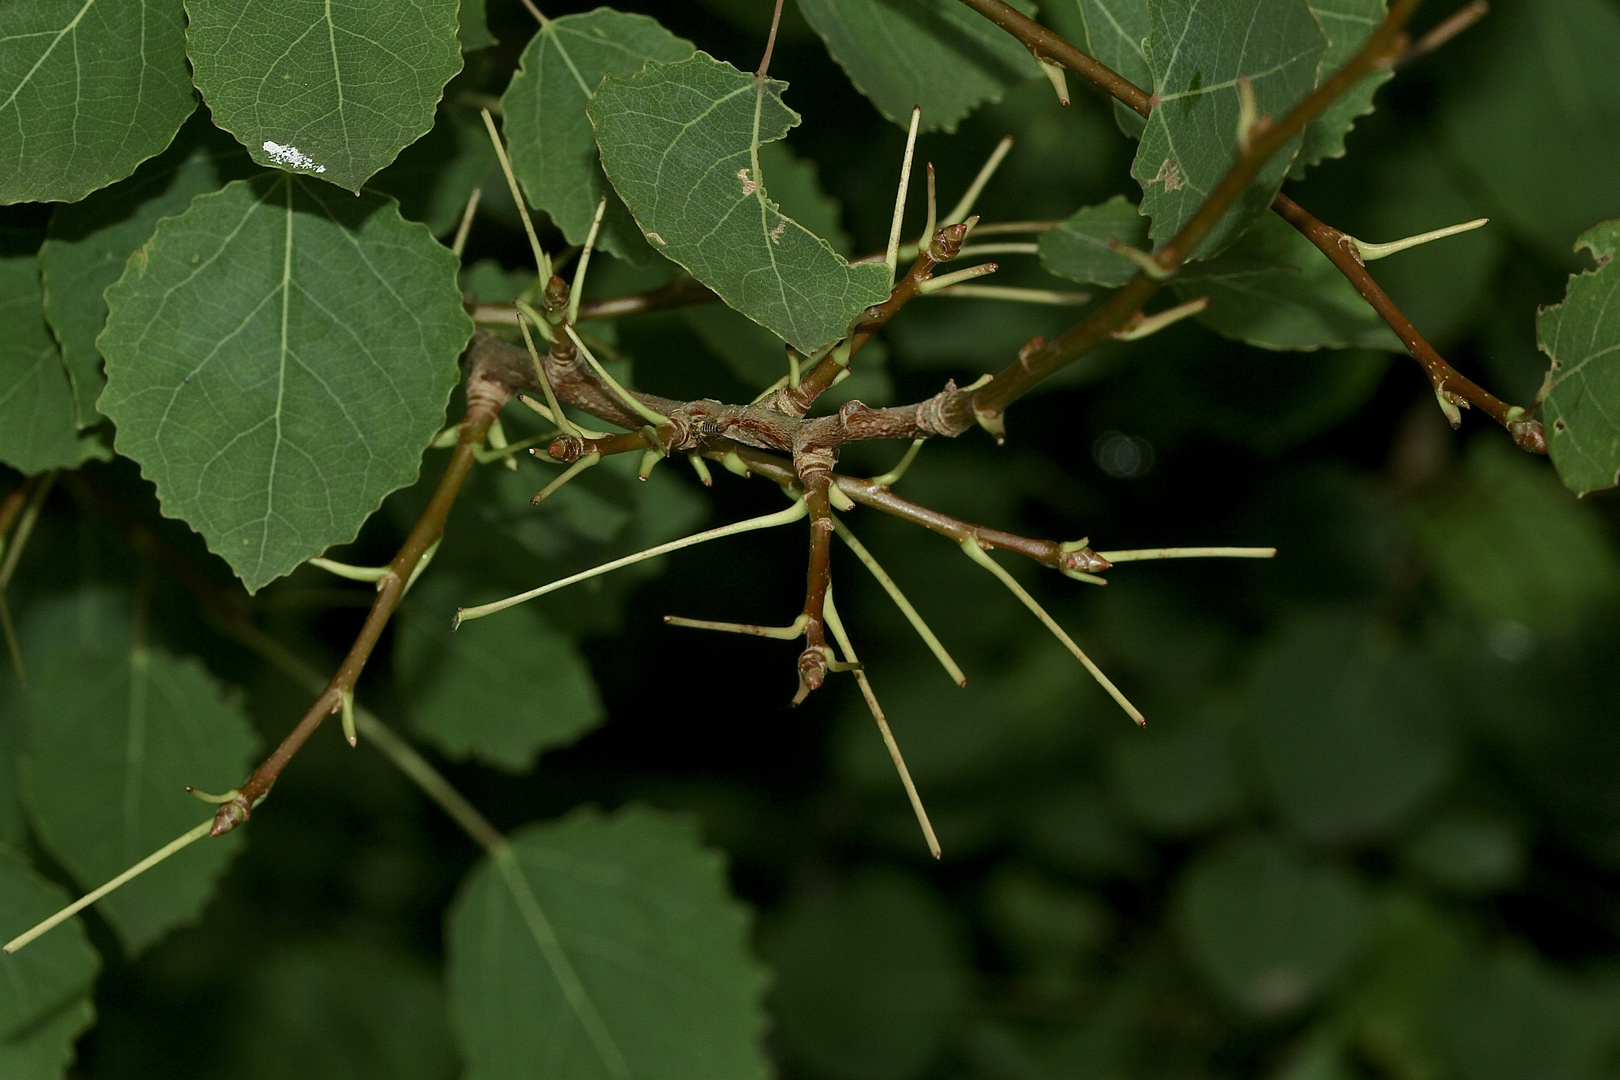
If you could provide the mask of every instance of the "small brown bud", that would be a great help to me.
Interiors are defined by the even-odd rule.
[[[929,257],[936,262],[944,262],[956,257],[960,250],[966,237],[972,226],[972,222],[962,222],[943,227],[936,234],[928,249]]]
[[[570,297],[570,290],[568,284],[561,278],[554,275],[548,280],[544,293],[544,304],[549,314],[560,314],[566,310]]]

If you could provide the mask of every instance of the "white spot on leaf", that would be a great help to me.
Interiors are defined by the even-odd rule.
[[[784,231],[787,224],[787,220],[784,216],[778,223],[768,234],[772,243],[779,245],[781,236]]]
[[[1148,183],[1163,182],[1166,191],[1176,191],[1185,186],[1185,181],[1182,175],[1178,160],[1174,157],[1167,157],[1163,162],[1157,173]]]
[[[263,143],[263,149],[275,163],[292,168],[309,170],[315,173],[325,173],[325,166],[318,165],[309,157],[297,148],[290,145],[282,145],[268,140]]]
[[[751,195],[757,190],[758,186],[756,182],[749,177],[750,169],[745,167],[738,170],[737,175],[742,182],[742,195],[745,197]]]

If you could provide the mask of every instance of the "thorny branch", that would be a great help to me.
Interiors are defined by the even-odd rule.
[[[1454,369],[1435,350],[1367,272],[1346,234],[1320,221],[1288,197],[1279,192],[1271,208],[1309,239],[1342,273],[1403,342],[1412,357],[1422,365],[1454,428],[1460,423],[1457,407],[1477,406],[1507,430],[1521,448],[1536,453],[1547,453],[1542,423],[1522,408],[1508,406]],[[1154,102],[1147,92],[1001,0],[961,0],[1024,44],[1036,57],[1067,66],[1143,117],[1149,116]],[[1487,5],[1479,0],[1465,6],[1417,43],[1408,47],[1399,32],[1421,0],[1396,5],[1383,25],[1369,39],[1363,50],[1303,104],[1328,94],[1334,98],[1367,73],[1385,65],[1402,66],[1435,49],[1484,15]],[[1090,336],[1076,336],[1069,347],[1089,347],[1096,343]],[[981,395],[980,405],[993,408],[1003,393]],[[1155,256],[1168,269],[1163,251]]]
[[[335,675],[291,732],[254,771],[232,799],[219,807],[210,835],[220,836],[245,822],[274,785],[284,767],[327,717],[352,704],[352,695],[360,675],[419,564],[443,534],[449,512],[475,462],[475,452],[482,444],[512,389],[474,361],[465,380],[467,408],[459,427],[457,444],[429,503],[377,585],[378,594],[358,635]]]
[[[502,406],[517,390],[541,388],[541,374],[560,401],[631,432],[588,440],[566,433],[547,452],[558,461],[574,461],[586,454],[652,449],[701,455],[763,476],[799,493],[809,513],[811,535],[797,701],[820,684],[835,661],[827,643],[833,510],[837,497],[870,506],[953,538],[976,555],[995,549],[1012,551],[1075,577],[1087,578],[1110,565],[1082,541],[1063,543],[1025,538],[961,521],[897,497],[883,483],[836,474],[839,448],[854,441],[958,436],[977,423],[999,434],[1001,412],[1029,388],[1088,349],[1143,322],[1142,307],[1210,230],[1265,163],[1330,102],[1368,71],[1393,62],[1407,48],[1401,29],[1420,0],[1398,0],[1389,16],[1352,60],[1284,118],[1255,133],[1228,173],[1178,235],[1152,255],[1159,272],[1141,272],[1086,319],[1052,343],[1031,342],[1011,367],[981,385],[958,390],[952,383],[923,403],[875,410],[853,400],[830,416],[808,418],[805,413],[855,351],[920,290],[937,265],[958,253],[972,222],[941,228],[885,302],[857,322],[836,360],[830,354],[798,383],[763,404],[736,406],[710,400],[683,402],[608,387],[580,359],[570,333],[553,333],[545,357],[534,357],[479,330],[464,356],[467,406],[450,460],[428,506],[377,583],[378,595],[346,658],[300,721],[216,815],[211,834],[222,835],[246,821],[292,758],[328,715],[351,706],[355,684],[410,581],[444,531],[448,515]],[[997,20],[1044,58],[1064,63],[1142,112],[1148,107],[1142,91],[996,0],[963,0]],[[549,322],[567,309],[568,285],[551,276],[544,296]],[[1436,386],[1458,395],[1481,391],[1445,367]],[[696,299],[689,285],[666,289],[672,304]],[[1320,225],[1321,245],[1342,247]],[[665,418],[656,429],[645,424],[648,411]],[[664,303],[649,296],[638,302],[641,311]],[[1425,359],[1432,376],[1445,362]],[[573,324],[563,318],[553,328],[567,331]],[[1408,346],[1422,339],[1409,329]]]

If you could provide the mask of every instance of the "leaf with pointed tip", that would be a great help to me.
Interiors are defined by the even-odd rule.
[[[1149,118],[1131,170],[1144,190],[1143,207],[1152,219],[1151,235],[1156,245],[1168,241],[1186,224],[1236,159],[1240,102],[1238,79],[1249,79],[1258,116],[1280,117],[1314,90],[1318,65],[1328,43],[1306,0],[1157,0],[1150,8],[1150,31],[1146,49],[1159,101]],[[1298,136],[1269,160],[1196,249],[1195,257],[1207,258],[1225,248],[1265,212],[1287,174],[1301,142]]]
[[[656,811],[631,807],[608,816],[582,810],[560,821],[524,827],[493,859],[486,859],[466,878],[447,916],[451,1010],[470,1080],[539,1080],[556,1076],[650,1080],[761,1080],[771,1073],[761,1050],[765,972],[748,952],[748,916],[727,890],[720,858],[701,847],[693,824]]]
[[[71,467],[96,454],[97,441],[79,433],[75,421],[73,391],[59,351],[46,322],[38,256],[44,231],[20,221],[21,211],[0,211],[0,461],[26,474]]]
[[[0,129],[9,133],[0,146],[0,204],[28,201],[72,201],[130,174],[144,160],[162,151],[196,105],[185,58],[185,17],[181,0],[11,0],[0,5]]]
[[[0,981],[0,1074],[10,1080],[60,1080],[74,1059],[76,1039],[94,1022],[95,1011],[89,997],[101,960],[88,941],[82,921],[76,917],[14,955],[0,958],[6,974]],[[0,935],[10,938],[57,912],[70,900],[61,888],[42,879],[18,855],[0,849]]]
[[[1148,244],[1149,220],[1140,214],[1136,205],[1124,197],[1116,195],[1102,204],[1083,208],[1039,238],[1041,262],[1052,273],[1079,282],[1117,288],[1129,281],[1139,269],[1138,265],[1109,246],[1110,241],[1143,251]]]
[[[195,195],[218,189],[226,181],[256,171],[237,143],[198,116],[162,155],[145,163],[134,175],[79,202],[55,209],[39,256],[45,295],[45,313],[57,337],[74,393],[78,424],[83,428],[103,419],[94,404],[106,382],[95,340],[106,322],[105,288],[118,279],[130,254],[150,237],[158,219],[183,213]]]
[[[478,620],[450,630],[456,605],[474,603],[461,581],[449,577],[417,587],[401,611],[395,640],[394,665],[410,726],[454,760],[474,759],[517,774],[529,771],[540,751],[569,744],[602,722],[604,711],[588,667],[573,643],[534,606],[524,606],[504,620]]]
[[[226,790],[246,776],[257,741],[242,710],[197,661],[133,643],[128,597],[97,589],[61,597],[39,609],[25,628],[23,646],[32,681],[23,699],[29,741],[20,762],[23,799],[42,846],[88,891],[108,880],[208,817],[209,810],[184,789]],[[200,914],[240,843],[233,835],[196,844],[101,900],[98,907],[133,956]]]
[[[1150,28],[1147,0],[1076,0],[1085,25],[1087,50],[1094,58],[1149,93],[1154,90],[1153,74],[1146,55],[1145,44]],[[1116,102],[1114,111],[1118,124],[1125,133],[1140,138],[1146,121],[1140,114]]]
[[[196,198],[183,216],[164,220],[106,295],[110,311],[100,342],[109,381],[99,406],[118,425],[117,446],[155,482],[166,513],[188,521],[254,591],[330,546],[350,540],[385,495],[415,479],[423,450],[441,425],[460,350],[472,332],[456,282],[456,259],[420,225],[404,222],[392,200],[368,194],[355,198],[286,174],[270,174]]]
[[[1549,453],[1564,484],[1579,495],[1620,484],[1620,349],[1620,264],[1613,260],[1620,243],[1619,219],[1601,223],[1581,234],[1575,250],[1588,249],[1597,261],[1597,268],[1570,276],[1564,302],[1542,310],[1537,318],[1538,342],[1551,361],[1542,395]]]
[[[456,0],[416,0],[407,4],[335,4],[327,0],[256,0],[248,17],[237,0],[189,0],[187,46],[196,85],[210,106],[215,123],[238,137],[259,164],[318,176],[353,192],[433,126],[434,111],[445,85],[461,68]]]
[[[1026,48],[1001,29],[961,4],[913,0],[799,0],[799,7],[853,83],[889,120],[908,128],[913,106],[922,105],[921,129],[954,132],[961,119],[981,104],[998,100],[1008,90],[1041,71]],[[1012,1],[1024,14],[1034,14],[1035,6],[1023,0]]]
[[[1269,349],[1302,350],[1359,347],[1402,352],[1402,343],[1349,282],[1310,241],[1276,215],[1263,216],[1225,252],[1213,260],[1188,265],[1172,286],[1183,300],[1208,295],[1210,304],[1199,317],[1201,322],[1225,336]]]
[[[1345,153],[1345,139],[1357,119],[1372,112],[1374,96],[1379,88],[1394,75],[1393,67],[1384,67],[1365,76],[1331,103],[1307,127],[1298,153],[1289,173],[1295,179],[1303,178],[1307,168],[1327,159],[1342,157]],[[1386,0],[1307,0],[1328,40],[1328,47],[1320,62],[1317,84],[1326,79],[1352,58],[1387,14]]]
[[[650,60],[677,62],[691,57],[695,46],[671,33],[651,17],[602,8],[545,22],[524,51],[518,69],[502,99],[502,123],[514,171],[531,205],[548,213],[570,243],[584,243],[602,195],[610,198],[597,243],[605,250],[639,264],[647,262],[651,253],[634,221],[603,175],[586,105],[605,75],[634,76]]]
[[[867,306],[882,302],[889,294],[889,272],[880,264],[851,265],[824,240],[783,214],[770,198],[757,153],[760,144],[781,139],[800,118],[781,101],[782,82],[757,79],[701,52],[678,64],[651,64],[631,80],[607,76],[588,109],[609,178],[658,250],[686,268],[733,307],[807,353],[840,337]]]

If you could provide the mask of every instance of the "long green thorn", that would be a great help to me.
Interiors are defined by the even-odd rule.
[[[645,420],[654,425],[661,425],[667,422],[668,418],[647,406],[632,395],[608,373],[606,369],[596,358],[571,325],[564,324],[563,329],[597,375],[621,398],[623,402]]]
[[[485,127],[498,159],[499,164],[519,213],[536,263],[538,280],[543,283],[552,277],[552,268],[550,260],[539,241],[528,212],[527,206],[513,171],[505,148],[488,108],[480,110]]]
[[[468,620],[484,617],[588,579],[643,561],[712,540],[793,522],[803,517],[807,511],[802,499],[783,511],[733,523],[662,544],[547,584],[530,591],[487,604],[458,610],[452,628]]]
[[[1276,547],[1183,547],[1179,548],[1158,548],[1123,550],[1095,553],[1110,563],[1168,559],[1218,557],[1263,559],[1274,557],[1277,553]]]
[[[669,615],[664,616],[664,622],[669,625],[687,628],[701,629],[782,640],[792,640],[801,636],[809,618],[802,614],[792,623],[781,627],[702,620]]]
[[[872,477],[871,481],[881,487],[890,487],[901,479],[914,461],[926,440],[916,439],[912,443],[896,466],[887,472],[878,476]]]
[[[1036,600],[1002,567],[980,548],[975,540],[970,538],[962,542],[961,547],[968,557],[986,568],[1004,584],[1083,665],[1092,676],[1139,726],[1145,726],[1145,717],[1064,631]]]
[[[904,759],[864,670],[860,666],[850,640],[841,622],[829,587],[825,598],[824,613],[829,628],[847,658],[867,706],[872,714],[901,780],[931,853],[935,859],[941,858],[942,849]]]
[[[574,462],[550,483],[532,498],[531,505],[538,506],[569,482],[585,470],[599,463],[602,459],[600,452],[593,451]]]
[[[212,816],[206,820],[104,884],[13,939],[0,949],[0,954],[11,955],[37,938],[194,842],[208,835],[214,820]]]
[[[599,201],[585,242],[575,268],[567,312],[567,323],[571,325],[576,323],[587,271],[590,260],[604,215],[607,199],[605,194]]]
[[[928,647],[953,681],[964,688],[967,682],[965,675],[933,632],[896,584],[867,549],[841,520],[834,516],[833,523],[835,531],[884,589]]]

